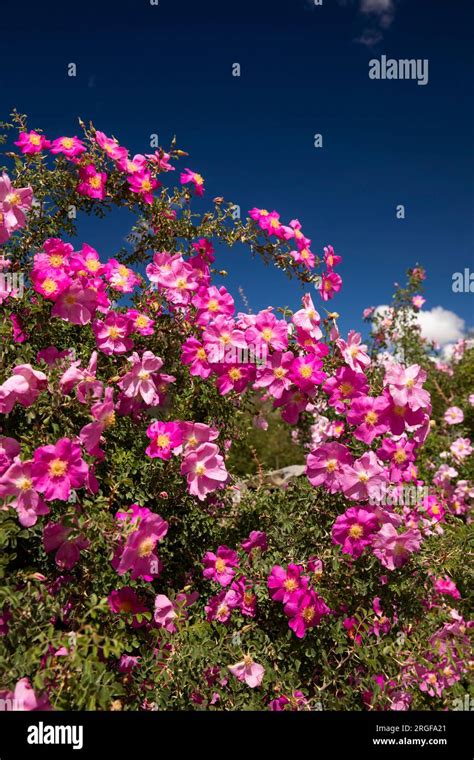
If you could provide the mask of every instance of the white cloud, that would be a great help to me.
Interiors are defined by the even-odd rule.
[[[442,346],[455,342],[462,338],[465,334],[465,320],[453,312],[445,309],[439,305],[428,311],[419,311],[417,318],[421,328],[422,336],[428,340],[435,341]]]
[[[365,29],[359,37],[355,41],[368,47],[372,47],[382,41],[383,37],[382,33],[376,29]]]
[[[393,0],[361,0],[360,9],[361,13],[368,13],[383,14],[389,12],[393,12],[394,8],[394,4]]]
[[[468,338],[465,321],[455,313],[440,306],[437,306],[430,310],[421,310],[417,313],[416,317],[421,329],[421,336],[430,341],[436,341],[443,349],[443,356],[448,359],[456,342],[462,338]],[[376,307],[373,314],[383,319],[390,313],[391,307],[385,304],[381,304]]]
[[[358,7],[359,12],[366,17],[370,24],[363,30],[361,34],[355,41],[370,48],[382,41],[383,37],[382,31],[387,30],[391,25],[394,19],[397,0],[359,0]]]
[[[376,307],[375,306],[374,315],[376,316],[385,317],[387,313],[390,309],[391,307],[388,305],[383,304]]]

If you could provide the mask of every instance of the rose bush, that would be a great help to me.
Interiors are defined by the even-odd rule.
[[[417,265],[387,311],[366,310],[373,337],[370,349],[355,330],[343,337],[327,302],[341,290],[340,258],[329,244],[317,257],[298,220],[282,221],[278,213],[253,208],[244,224],[233,205],[215,197],[210,210],[200,211],[207,188],[202,176],[188,167],[173,175],[185,153],[175,147],[133,157],[114,139],[81,122],[82,136],[47,138],[15,113],[3,132],[17,135],[0,178],[1,307],[0,446],[0,638],[1,695],[22,709],[348,709],[448,709],[467,692],[469,661],[468,509],[474,493],[472,454],[474,350],[461,341],[448,361],[422,340],[415,316],[422,305],[423,270]],[[306,292],[297,311],[270,307],[256,314],[236,312],[232,295],[219,281],[219,246],[247,245],[253,253],[319,292],[320,308]],[[88,242],[75,242],[77,219],[88,213],[103,219],[120,207],[137,216],[126,246],[108,260]],[[264,469],[305,461],[307,473],[280,490],[264,484]]]

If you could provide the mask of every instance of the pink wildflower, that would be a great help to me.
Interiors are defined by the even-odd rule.
[[[294,384],[301,389],[309,392],[313,390],[315,386],[323,383],[327,376],[322,369],[323,363],[315,354],[308,354],[307,355],[298,357],[293,360],[289,375]]]
[[[459,424],[463,422],[464,418],[464,413],[460,408],[456,406],[452,406],[447,409],[444,415],[444,420],[450,425]]]
[[[34,453],[34,460],[31,471],[31,476],[34,488],[44,495],[45,501],[51,501],[55,499],[65,501],[69,498],[72,488],[76,489],[84,486],[88,473],[88,466],[81,456],[81,447],[67,438],[62,438],[56,444],[43,446],[36,449]]]
[[[180,180],[181,184],[185,184],[192,183],[194,186],[194,190],[197,196],[203,196],[204,192],[204,181],[203,177],[199,174],[187,168],[182,172],[180,176]]]
[[[121,354],[125,353],[131,349],[133,345],[132,340],[128,337],[130,332],[130,322],[124,315],[111,311],[107,315],[105,320],[98,320],[92,323],[92,328],[95,335],[98,348],[106,355]]]
[[[343,552],[357,558],[361,555],[366,546],[370,545],[373,535],[379,528],[378,520],[375,514],[364,509],[360,509],[353,507],[348,509],[345,513],[337,518],[332,529],[332,539],[335,544],[341,544]]]
[[[411,529],[399,534],[395,528],[391,523],[385,523],[373,539],[373,551],[375,555],[385,567],[391,570],[398,568],[405,564],[411,553],[419,550],[422,538],[420,532],[416,529]]]
[[[336,343],[346,364],[355,372],[363,372],[371,363],[370,357],[367,354],[367,346],[361,343],[361,335],[353,330],[351,330],[348,334],[347,342],[342,339],[338,339]]]
[[[165,460],[169,460],[174,452],[182,443],[182,434],[180,424],[175,422],[164,422],[158,421],[151,424],[148,428],[146,433],[151,442],[146,449],[146,454],[152,458],[159,458]]]
[[[232,666],[228,666],[229,670],[238,680],[246,683],[249,687],[254,688],[258,687],[262,682],[264,675],[264,668],[262,665],[258,664],[247,654],[242,661]]]
[[[203,443],[194,450],[186,454],[181,466],[181,473],[187,477],[187,481],[189,493],[196,496],[201,500],[204,500],[207,494],[222,486],[228,479],[228,474],[226,470],[223,458],[219,453],[217,445],[210,443]]]
[[[69,159],[73,159],[80,155],[86,151],[86,147],[82,141],[75,136],[73,137],[67,137],[63,136],[52,141],[50,150],[52,154],[62,154]]]
[[[28,132],[20,132],[18,139],[14,144],[18,146],[23,154],[31,155],[42,152],[44,150],[50,147],[51,143],[41,134],[34,131]]]
[[[297,591],[286,604],[284,610],[286,615],[290,618],[289,622],[289,626],[294,632],[297,638],[303,638],[309,628],[317,626],[321,621],[322,617],[330,612],[329,608],[318,594],[311,589]]]
[[[286,570],[278,565],[274,565],[268,578],[268,586],[270,595],[273,600],[282,602],[284,604],[288,602],[298,590],[306,590],[308,583],[308,577],[303,575],[303,566],[289,563]]]
[[[338,274],[331,270],[326,271],[328,272],[323,273],[321,283],[319,290],[321,297],[325,301],[332,299],[336,293],[340,291],[342,287],[342,278]]]
[[[156,544],[163,539],[168,530],[168,523],[155,513],[150,513],[140,520],[138,527],[128,535],[126,542],[120,557],[116,557],[112,563],[120,576],[130,571],[132,581],[139,577],[146,581],[150,581],[159,576],[161,569],[161,563],[155,553]]]
[[[344,465],[352,465],[354,460],[346,446],[335,442],[331,442],[323,444],[309,454],[307,459],[306,474],[311,484],[315,487],[323,485],[328,489],[330,493],[335,493],[341,490],[341,479]]]
[[[204,564],[203,577],[214,581],[225,587],[231,583],[235,575],[234,568],[238,566],[239,561],[237,552],[225,546],[218,546],[217,553],[209,552],[206,553],[203,560]]]
[[[342,489],[347,497],[354,500],[367,500],[373,490],[375,492],[384,488],[387,481],[387,475],[384,467],[380,465],[375,454],[371,451],[364,454],[351,465],[344,465],[341,480]]]

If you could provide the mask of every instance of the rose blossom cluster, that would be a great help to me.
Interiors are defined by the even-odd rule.
[[[133,504],[128,511],[118,511],[115,517],[119,527],[118,544],[111,564],[120,576],[130,572],[131,581],[140,578],[148,582],[159,576],[162,568],[162,564],[156,552],[156,545],[166,536],[168,529],[168,523],[157,514],[145,507]]]
[[[145,453],[151,458],[159,458],[163,460],[169,460],[174,453],[182,455],[181,474],[186,476],[188,491],[202,501],[206,498],[207,494],[225,485],[229,479],[224,460],[215,441],[219,434],[218,430],[204,423],[184,422],[169,422],[155,421],[147,428],[147,435],[150,441]]]
[[[86,487],[91,493],[97,491],[98,485],[88,464],[83,458],[83,453],[80,445],[67,438],[59,439],[57,443],[38,447],[34,452],[33,459],[21,461],[20,455],[20,446],[15,439],[0,438],[0,452],[4,455],[0,471],[0,495],[2,499],[9,499],[10,506],[16,509],[21,524],[29,527],[35,524],[39,515],[47,514],[50,508],[44,503],[57,500],[66,502],[74,490]]]
[[[197,296],[187,302],[188,307],[186,317],[200,327],[199,337],[191,336],[183,343],[182,362],[190,367],[190,374],[206,379],[212,374],[216,375],[216,385],[222,396],[232,391],[240,394],[250,387],[264,394],[264,398],[272,398],[274,407],[282,409],[282,418],[290,424],[297,424],[300,415],[308,406],[327,376],[323,369],[323,359],[329,352],[328,346],[320,340],[323,334],[320,325],[321,320],[309,294],[303,297],[303,308],[293,315],[291,324],[275,316],[270,307],[255,315],[239,313],[235,319],[233,301],[223,287],[215,293],[211,288],[200,288]],[[156,275],[149,272],[149,276],[156,281]]]
[[[256,613],[256,596],[252,581],[247,578],[241,568],[238,552],[226,546],[220,545],[215,553],[210,551],[206,553],[203,559],[204,568],[203,573],[204,578],[221,586],[222,590],[209,599],[205,607],[206,619],[210,622],[228,623],[234,610],[238,611],[244,616],[254,618]],[[242,545],[243,550],[250,554],[252,550],[258,546],[263,552],[266,547],[266,537],[264,533],[254,531]]]
[[[121,294],[131,293],[142,281],[131,269],[111,257],[105,264],[101,262],[98,252],[85,242],[79,251],[74,251],[73,246],[57,238],[49,238],[43,243],[42,250],[34,256],[31,278],[33,289],[44,298],[52,302],[51,316],[60,318],[65,321],[82,326],[91,323],[96,337],[98,348],[108,355],[125,353],[133,347],[132,334],[152,334],[153,321],[146,315],[130,309],[123,313],[111,309],[111,299]],[[97,312],[103,314],[103,319],[94,319]]]
[[[427,374],[416,364],[406,368],[394,362],[386,367],[382,393],[377,396],[369,395],[369,382],[364,371],[371,361],[354,335],[346,341],[336,340],[344,363],[322,387],[327,396],[327,406],[344,419],[346,435],[333,441],[328,435],[307,457],[307,476],[314,487],[324,486],[331,494],[341,493],[354,504],[335,520],[332,533],[333,541],[341,546],[343,552],[357,559],[369,547],[385,567],[392,570],[404,564],[411,553],[419,549],[422,537],[418,524],[420,517],[412,509],[400,514],[391,509],[398,492],[402,497],[404,484],[409,483],[422,487],[414,465],[417,448],[422,445],[429,431],[430,396],[423,386]],[[371,448],[357,458],[353,457],[349,436]]]
[[[277,316],[271,306],[255,314],[235,313],[234,299],[225,287],[212,284],[213,243],[205,237],[191,243],[189,251],[156,251],[145,272],[160,298],[160,313],[115,305],[117,299],[145,287],[143,278],[113,257],[103,262],[95,249],[85,243],[79,251],[59,238],[48,238],[34,255],[30,278],[35,295],[51,303],[51,317],[92,330],[97,346],[86,363],[52,345],[38,352],[37,361],[47,365],[50,376],[26,363],[13,367],[0,387],[0,414],[9,415],[17,403],[29,408],[44,391],[57,392],[52,379],[58,375],[59,393],[85,407],[90,420],[78,430],[77,436],[37,447],[29,459],[23,460],[18,440],[0,435],[0,498],[17,512],[20,524],[29,528],[58,505],[50,503],[75,500],[77,490],[99,491],[94,469],[107,457],[102,447],[117,416],[130,416],[147,438],[146,455],[164,469],[176,456],[189,493],[201,501],[230,482],[225,460],[218,443],[219,431],[213,424],[169,419],[166,404],[174,376],[163,373],[163,360],[142,345],[155,333],[156,318],[166,313],[178,319],[184,335],[180,358],[193,377],[213,380],[221,396],[254,391],[273,403],[288,424],[296,425],[304,413],[314,416],[305,473],[313,486],[345,499],[347,508],[332,525],[332,543],[353,561],[371,552],[387,570],[396,571],[420,548],[423,537],[442,532],[447,513],[463,516],[474,493],[470,481],[458,480],[458,468],[472,455],[471,439],[457,433],[433,477],[434,490],[419,503],[393,509],[406,486],[423,487],[415,459],[430,430],[431,399],[424,386],[427,374],[418,364],[406,367],[387,356],[380,385],[371,385],[372,361],[359,333],[351,330],[345,339],[340,336],[335,312],[322,321],[309,294],[303,296],[302,307],[288,319]],[[61,137],[51,142],[37,132],[21,133],[16,144],[26,156],[48,150],[72,163],[77,171],[77,194],[102,201],[109,193],[102,158],[112,163],[112,171],[122,174],[130,197],[153,206],[158,173],[172,171],[171,156],[160,150],[152,155],[133,156],[114,139],[94,131],[94,149],[103,157],[95,162],[79,138]],[[203,606],[207,622],[227,625],[235,615],[256,619],[260,577],[252,577],[253,557],[267,550],[267,535],[255,529],[241,545],[242,553],[223,544],[203,556],[203,577],[219,587]],[[378,674],[373,679],[395,709],[406,709],[412,699],[407,690],[415,685],[428,694],[439,696],[465,673],[459,651],[465,648],[467,624],[454,609],[451,618],[431,639],[423,664],[407,662],[400,683]],[[162,564],[157,547],[168,533],[169,523],[151,509],[135,504],[116,513],[113,534],[115,549],[111,564],[119,577],[149,584],[161,576]],[[322,562],[312,558],[305,564],[273,565],[266,581],[270,598],[281,603],[290,628],[299,640],[333,612],[312,586],[322,572]],[[107,598],[111,615],[124,615],[133,628],[156,628],[174,635],[198,593],[156,593],[153,609],[131,584],[111,590]],[[53,517],[42,529],[43,546],[61,572],[73,569],[91,544],[78,526],[79,505],[72,516]],[[278,213],[254,208],[249,215],[264,234],[290,246],[290,259],[308,271],[318,263],[297,219],[283,225]],[[14,189],[6,174],[0,180],[0,243],[25,224],[25,215],[32,203],[32,188]],[[340,609],[348,636],[359,646],[366,636],[386,636],[399,619],[395,606],[387,614],[378,595],[363,626],[347,607]],[[324,248],[325,269],[318,290],[326,302],[341,289],[342,280],[335,270],[341,259],[330,245]],[[261,685],[265,670],[249,653],[228,669],[235,678],[254,689]],[[424,600],[428,609],[441,607],[461,594],[448,576],[435,579]],[[301,691],[271,700],[270,710],[304,709],[308,703]],[[204,178],[187,168],[179,177],[198,197],[204,194]],[[448,430],[464,422],[464,410],[451,405],[443,416]],[[125,675],[140,667],[140,656],[123,655],[117,668]],[[116,375],[107,381],[100,363],[119,361]],[[0,619],[0,634],[7,630],[10,613],[3,609]],[[28,693],[29,710],[47,702]],[[394,319],[393,309],[385,315],[382,327],[388,330]],[[23,678],[16,687],[21,691],[30,688]],[[423,299],[416,295],[413,305],[420,310]],[[373,695],[369,690],[364,698],[369,705]]]
[[[268,586],[270,597],[275,601],[281,602],[284,606],[284,611],[289,620],[288,624],[298,638],[303,638],[308,629],[318,626],[324,615],[330,614],[330,610],[322,598],[311,588],[309,576],[305,575],[303,565],[289,563],[286,569],[278,564],[273,567],[268,578]]]

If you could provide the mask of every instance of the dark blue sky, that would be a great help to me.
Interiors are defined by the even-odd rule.
[[[77,116],[92,120],[98,129],[115,134],[133,153],[148,151],[150,134],[157,132],[164,147],[176,132],[179,146],[191,154],[183,163],[204,174],[208,198],[222,195],[240,205],[243,213],[255,205],[278,210],[285,221],[298,216],[317,253],[330,242],[343,257],[344,290],[330,304],[343,315],[342,328],[361,327],[360,313],[365,306],[388,302],[395,280],[403,279],[405,269],[418,261],[428,269],[426,310],[442,304],[473,325],[472,295],[451,293],[452,273],[473,266],[473,227],[472,84],[474,72],[472,54],[473,4],[467,0],[395,0],[395,14],[381,41],[372,48],[354,41],[368,29],[380,29],[380,17],[360,13],[361,0],[324,0],[320,8],[310,0],[241,0],[232,3],[209,0],[160,0],[156,8],[146,0],[83,0],[79,3],[26,1],[3,6],[0,40],[0,120],[14,107],[29,114],[31,127],[41,127],[49,137],[78,133]],[[243,286],[253,311],[271,304],[296,306],[301,290],[278,271],[271,271],[239,248],[224,254],[218,264],[230,272],[226,283],[242,309],[236,287]],[[429,83],[425,87],[413,81],[374,81],[368,78],[368,61],[383,54],[393,58],[429,58]],[[129,229],[129,219],[123,216],[115,223],[86,223],[80,234],[104,256],[112,255]],[[396,204],[406,205],[406,220],[396,220]],[[77,63],[77,78],[67,77],[67,63]],[[314,133],[323,134],[324,148],[313,148]],[[240,79],[230,74],[234,62],[241,63]]]

